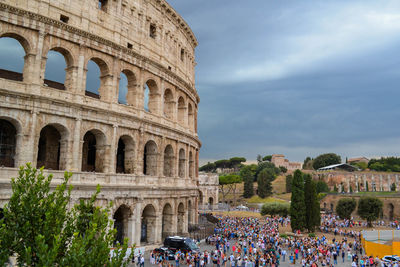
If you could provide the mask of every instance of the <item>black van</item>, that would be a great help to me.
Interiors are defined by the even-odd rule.
[[[182,252],[199,252],[199,247],[194,243],[192,239],[183,237],[175,236],[171,236],[164,239],[164,246],[175,252],[179,250]]]

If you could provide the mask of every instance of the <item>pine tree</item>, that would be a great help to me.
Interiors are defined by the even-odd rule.
[[[244,166],[240,171],[240,175],[242,179],[244,182],[244,191],[243,195],[245,198],[249,198],[253,196],[254,194],[254,184],[253,186],[254,179],[251,171],[251,167],[249,166]]]
[[[316,188],[316,184],[312,179],[311,175],[307,174],[303,176],[306,178],[305,179],[304,190],[304,197],[306,212],[306,227],[309,232],[314,232],[315,226],[319,226],[320,224],[320,212],[319,203],[317,197]]]
[[[305,221],[306,211],[304,203],[305,203],[304,198],[304,186],[303,175],[300,170],[296,170],[293,177],[292,184],[292,188],[291,205],[290,209],[291,225],[292,231],[299,230],[303,230],[305,227]]]
[[[270,196],[272,193],[272,187],[271,182],[274,178],[274,175],[270,169],[263,169],[258,175],[257,179],[258,189],[258,196],[262,198],[264,198]]]
[[[286,178],[286,193],[291,193],[291,185],[293,177],[292,175],[287,175]]]

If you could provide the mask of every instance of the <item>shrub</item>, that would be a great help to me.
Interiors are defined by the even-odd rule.
[[[273,203],[266,203],[262,206],[261,211],[261,215],[271,215],[271,216],[275,215],[286,216],[289,214],[290,204],[288,203],[279,203],[275,202]]]

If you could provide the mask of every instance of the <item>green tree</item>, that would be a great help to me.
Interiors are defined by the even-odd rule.
[[[261,212],[260,212],[262,216],[268,215],[275,216],[273,215],[278,215],[286,217],[289,213],[290,205],[289,203],[283,203],[273,202],[271,203],[266,203],[262,205]]]
[[[122,248],[118,243],[114,255],[110,258],[110,249],[114,243],[116,231],[110,227],[113,223],[108,216],[109,208],[101,208],[94,205],[100,191],[99,187],[91,199],[86,201],[82,200],[80,204],[69,209],[72,186],[67,185],[72,173],[65,173],[63,182],[51,191],[52,174],[46,177],[43,174],[43,169],[37,170],[28,163],[25,167],[20,168],[18,177],[11,180],[12,195],[9,201],[5,206],[3,212],[4,217],[0,221],[0,266],[4,266],[10,255],[17,255],[17,262],[19,266],[127,266],[129,259],[124,262],[123,258],[127,250],[127,241]]]
[[[234,197],[234,205],[236,205],[236,189],[237,184],[242,182],[241,176],[233,174],[228,174],[230,175],[223,175],[219,176],[219,181],[220,189],[222,196],[222,201],[225,202],[225,199],[226,195],[232,192]]]
[[[333,191],[337,193],[338,191],[338,189],[335,183]]]
[[[315,227],[320,225],[320,209],[318,199],[317,197],[316,186],[315,182],[313,181],[311,175],[307,174],[306,174],[304,175],[303,175],[305,179],[304,188],[304,202],[306,210],[305,223],[305,228],[310,232],[314,232],[315,228]]]
[[[291,224],[292,231],[301,230],[301,231],[305,228],[306,224],[305,220],[306,212],[304,201],[304,184],[303,175],[300,170],[296,170],[293,177],[292,184],[292,190],[290,210]]]
[[[283,166],[280,166],[279,168],[281,173],[286,173],[287,172],[287,168]]]
[[[214,172],[216,171],[216,167],[215,163],[212,163],[208,162],[208,163],[204,165],[199,168],[199,171],[210,172]]]
[[[367,220],[369,228],[370,227],[372,227],[372,221],[374,221],[379,218],[380,214],[382,213],[382,209],[383,205],[382,201],[375,197],[362,197],[359,199],[358,206],[358,215],[363,219]]]
[[[314,159],[313,164],[313,168],[316,170],[322,167],[328,166],[330,165],[337,164],[341,163],[341,157],[338,155],[334,153],[326,153],[328,154],[324,154],[320,155]]]
[[[366,190],[368,193],[369,190],[369,186],[367,181],[366,183]]]
[[[315,160],[309,157],[308,157],[304,160],[303,165],[303,169],[306,170],[313,170],[313,161]]]
[[[263,158],[262,160],[264,161],[268,161],[271,162],[272,156],[273,155],[268,155],[264,157]]]
[[[291,193],[292,190],[291,187],[293,177],[290,173],[290,175],[287,175],[286,178],[286,193]]]
[[[396,191],[396,185],[397,184],[393,183],[391,185],[391,191]]]
[[[240,176],[241,178],[244,182],[244,190],[243,197],[248,198],[252,197],[254,194],[254,178],[251,171],[251,166],[244,166],[240,171]]]
[[[216,167],[216,168],[220,168],[223,169],[228,168],[230,167],[230,163],[229,160],[223,159],[222,160],[218,160],[214,162],[214,163]]]
[[[258,176],[258,175],[262,170],[267,169],[271,170],[274,175],[274,180],[275,178],[275,177],[281,173],[281,170],[272,163],[267,161],[268,162],[262,162],[258,164],[257,169],[256,175]]]
[[[263,158],[259,153],[257,156],[257,162],[260,163],[261,163]]]
[[[352,212],[355,210],[356,206],[356,200],[353,198],[341,198],[338,202],[336,208],[336,213],[340,218],[345,219],[350,219],[351,217]]]
[[[316,187],[317,193],[325,192],[329,192],[329,188],[328,184],[325,181],[319,180],[316,183]]]
[[[263,169],[258,175],[257,179],[258,189],[258,196],[262,198],[264,198],[270,196],[272,193],[272,187],[271,183],[274,178],[274,176],[273,172],[269,169]]]
[[[242,162],[246,162],[246,158],[242,157],[234,157],[229,159],[229,163],[230,167],[235,169],[236,170],[238,169]]]

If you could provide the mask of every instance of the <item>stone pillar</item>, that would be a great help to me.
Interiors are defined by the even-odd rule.
[[[387,175],[388,183],[388,190],[390,193],[391,189],[391,175],[389,175],[391,174]]]
[[[135,215],[134,222],[135,222],[133,226],[134,228],[134,230],[132,234],[133,236],[132,240],[136,245],[137,247],[141,245],[140,242],[141,236],[141,232],[142,210],[142,203],[140,202],[139,201],[136,205],[134,212],[134,217]]]
[[[363,177],[364,189],[365,192],[366,190],[366,183],[367,183],[366,179],[366,175],[364,173]]]
[[[347,182],[347,192],[350,193],[350,185],[351,175],[347,180],[346,178]]]
[[[76,118],[74,131],[73,138],[73,145],[72,152],[73,166],[70,170],[77,172],[81,171],[82,155],[82,148],[83,141],[82,142],[81,139],[80,133],[81,129],[81,121],[82,121],[80,117],[79,117],[77,118]],[[82,141],[83,139],[83,137],[82,136]]]
[[[80,95],[85,95],[86,85],[87,71],[85,59],[86,47],[85,45],[81,44],[80,47],[77,73],[76,74],[77,78],[76,83],[75,93],[79,94]]]
[[[129,239],[128,244],[128,246],[131,246],[136,243],[135,236],[136,219],[133,213],[128,219],[127,237]]]
[[[383,176],[381,175],[379,175],[380,185],[380,191],[384,191],[383,188]]]
[[[399,178],[397,174],[395,176],[396,190],[397,192],[399,189]]]
[[[116,140],[118,125],[113,125],[113,133],[111,142],[110,155],[109,169],[109,173],[116,173],[116,162],[117,148],[118,140]]]
[[[358,175],[355,175],[355,185],[356,187],[354,191],[357,193],[359,192],[358,188],[359,190],[359,184]]]
[[[162,211],[160,212],[156,212],[156,216],[154,224],[155,230],[154,229],[155,239],[155,243],[157,244],[162,242]]]
[[[37,139],[36,133],[37,123],[37,114],[40,113],[34,110],[30,113],[32,113],[30,124],[30,130],[31,128],[29,139],[29,145],[30,149],[29,153],[30,157],[29,161],[31,162],[33,167],[36,167],[37,161],[37,143],[36,139]]]

